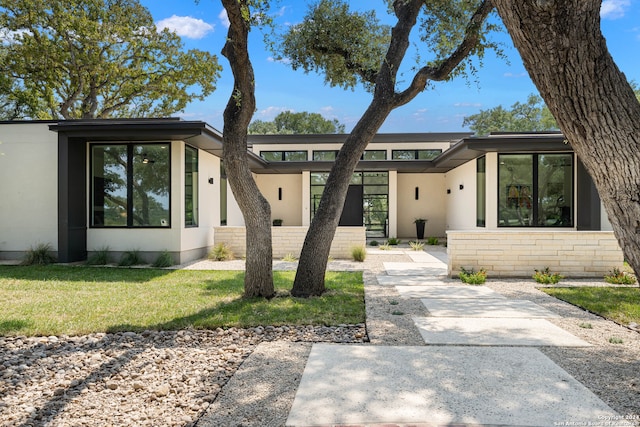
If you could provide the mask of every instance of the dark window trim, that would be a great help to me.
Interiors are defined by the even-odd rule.
[[[498,153],[496,175],[497,173],[497,195],[496,199],[497,205],[496,214],[499,215],[500,209],[500,157],[512,155],[529,155],[533,156],[532,169],[532,184],[533,188],[532,195],[533,204],[532,208],[533,214],[533,218],[537,221],[538,215],[538,196],[539,192],[538,185],[538,157],[541,155],[571,155],[571,198],[572,208],[570,225],[546,226],[536,224],[535,220],[533,225],[501,225],[498,216],[497,221],[497,227],[506,229],[513,228],[520,228],[561,229],[575,228],[576,218],[576,211],[577,205],[575,201],[576,181],[576,157],[574,152],[566,151],[568,152],[538,152]]]
[[[486,201],[487,197],[486,186],[486,155],[479,157],[476,161],[476,180],[478,180],[479,173],[481,173],[480,168],[481,164],[483,166],[484,180],[484,186],[483,184],[484,191],[482,207],[482,221],[480,218],[478,207],[478,202],[477,198],[480,196],[479,189],[480,187],[479,182],[476,182],[476,226],[486,228]]]
[[[397,150],[392,150],[392,160],[396,160],[400,161],[407,160],[425,160],[430,161],[436,158],[440,154],[442,153],[442,149],[395,149]],[[396,159],[395,157],[395,153],[398,152],[410,152],[413,151],[413,158],[411,159]],[[419,153],[421,152],[427,152],[438,153],[438,155],[436,155],[431,159],[419,159]]]
[[[200,199],[199,195],[200,191],[199,180],[199,171],[200,167],[199,162],[200,158],[199,153],[199,148],[195,147],[185,143],[185,168],[186,166],[186,153],[187,149],[195,150],[197,173],[198,171],[197,191],[198,193],[196,198],[198,201],[198,205],[196,209],[196,215],[194,219],[195,224],[186,224],[186,195],[187,197],[186,190],[186,168],[185,171],[185,195],[184,193],[185,201],[185,228],[198,228],[200,223],[199,218],[200,208],[199,210]]]
[[[260,153],[260,157],[268,161],[270,161],[264,158],[263,153],[281,153],[281,159],[275,161],[292,161],[287,159],[286,160],[287,153],[304,153],[305,155],[305,161],[308,160],[308,151],[306,150],[261,150]]]
[[[364,157],[366,153],[373,152],[380,152],[384,153],[384,159],[370,159],[366,161],[382,161],[387,160],[387,150],[365,150],[362,156],[361,155],[361,160],[364,160]]]
[[[171,141],[157,141],[143,142],[134,141],[130,142],[111,142],[89,143],[89,151],[90,155],[89,162],[89,179],[91,180],[89,184],[89,202],[88,206],[89,212],[89,228],[94,229],[172,229],[172,223],[171,219],[172,209],[172,181],[171,176],[172,170],[171,157],[172,145]],[[155,145],[161,144],[166,144],[168,148],[168,168],[169,174],[168,181],[169,197],[168,210],[169,214],[168,219],[168,226],[154,226],[132,225],[133,217],[130,213],[133,205],[132,201],[133,195],[131,190],[132,184],[131,175],[132,177],[133,167],[132,155],[134,146]],[[92,213],[94,200],[93,179],[93,147],[96,146],[127,146],[127,226],[116,226],[94,225],[93,215]]]
[[[326,161],[324,160],[316,160],[315,155],[316,157],[316,153],[333,153],[334,155],[334,159],[337,157],[339,150],[313,150],[312,153],[312,157],[313,161]]]

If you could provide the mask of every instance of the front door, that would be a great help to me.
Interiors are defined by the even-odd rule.
[[[339,226],[363,226],[363,185],[349,185],[348,191],[343,210],[339,223]]]

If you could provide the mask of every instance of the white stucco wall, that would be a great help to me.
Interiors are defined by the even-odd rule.
[[[445,174],[445,192],[446,225],[446,230],[468,230],[476,228],[476,160],[468,162]],[[487,176],[496,172],[487,169]],[[487,193],[491,192],[490,188],[487,184]],[[446,194],[449,189],[450,193]]]
[[[446,218],[445,209],[446,197],[445,180],[443,174],[414,174],[398,173],[397,178],[397,237],[416,239],[416,227],[413,221],[418,218],[427,219],[425,230],[425,238],[432,236],[441,237],[445,236],[445,223]],[[415,197],[416,186],[418,190],[418,201]]]
[[[302,174],[258,174],[256,177],[256,182],[263,195],[268,201],[271,207],[271,219],[282,219],[285,226],[298,226],[303,225],[302,218],[302,198],[303,194],[302,187]],[[282,200],[278,198],[279,192],[281,188]]]
[[[49,123],[13,123],[11,124],[0,124],[0,259],[3,258],[3,251],[11,259],[10,252],[22,252],[40,243],[49,244],[57,251],[58,244],[57,187],[58,183],[57,152],[57,134],[48,130]]]

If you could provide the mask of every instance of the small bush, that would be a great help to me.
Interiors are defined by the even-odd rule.
[[[354,261],[360,262],[364,262],[367,254],[366,252],[366,248],[363,246],[356,246],[351,249],[351,255]]]
[[[297,259],[292,253],[288,253],[283,257],[282,261],[289,262],[296,262],[297,260]]]
[[[439,243],[439,239],[436,237],[428,237],[427,242],[430,245],[438,245]]]
[[[593,329],[593,328],[592,324],[587,322],[582,322],[584,323],[580,323],[578,326],[585,329]]]
[[[604,276],[605,282],[612,284],[619,284],[630,285],[635,283],[636,281],[635,277],[622,271],[618,268],[614,268],[610,275]]]
[[[617,337],[610,337],[609,342],[613,344],[623,344],[623,340],[621,338]]]
[[[52,246],[48,243],[41,243],[34,247],[33,246],[27,251],[21,265],[47,265],[55,262],[56,261],[55,257],[51,254],[52,250]]]
[[[379,242],[377,240],[373,240],[371,241],[370,241],[369,245],[371,246],[375,246],[374,247],[379,245]]]
[[[173,258],[169,252],[165,250],[158,256],[152,265],[154,267],[159,268],[163,268],[170,267],[174,265]]]
[[[409,244],[412,250],[416,251],[420,251],[423,250],[424,244],[425,246],[424,242],[416,241],[410,241]]]
[[[382,250],[386,251],[391,249],[390,245],[387,243],[381,245],[380,244],[379,249]]]
[[[532,277],[537,283],[544,284],[555,284],[559,282],[563,277],[562,275],[555,273],[551,273],[549,267],[545,267],[543,271],[536,270]]]
[[[110,252],[110,248],[107,246],[100,248],[94,252],[91,256],[89,256],[86,262],[87,265],[108,265],[111,261]]]
[[[233,253],[229,247],[224,243],[222,242],[215,245],[210,251],[208,255],[208,258],[215,261],[219,261],[232,260],[234,257]]]
[[[401,240],[395,237],[391,237],[387,240],[387,244],[390,245],[397,245],[401,243]]]
[[[463,267],[461,267],[461,271],[459,275],[460,280],[464,283],[476,285],[485,283],[487,275],[486,271],[484,269],[480,269],[477,273],[473,269],[467,270]]]
[[[135,249],[134,250],[126,251],[122,254],[121,258],[118,264],[120,266],[131,266],[144,264],[144,262],[140,255],[139,250]]]

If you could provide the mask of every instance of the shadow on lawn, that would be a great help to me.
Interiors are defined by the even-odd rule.
[[[0,266],[0,281],[4,279],[11,280],[50,281],[79,282],[134,282],[141,283],[171,274],[176,270],[170,270],[147,268],[94,267],[87,266],[48,265],[46,266]]]

